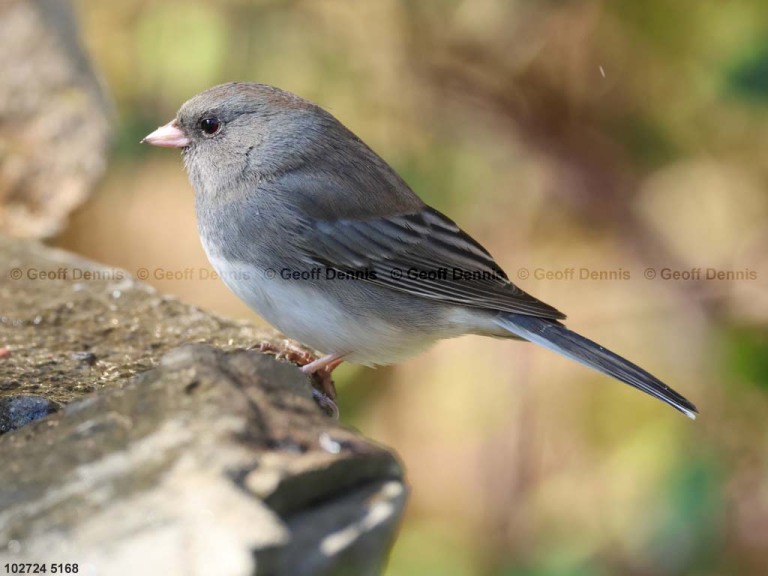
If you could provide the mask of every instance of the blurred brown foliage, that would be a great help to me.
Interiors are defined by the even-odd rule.
[[[205,277],[208,268],[195,229],[192,192],[175,153],[139,147],[140,137],[171,118],[184,100],[210,85],[235,79],[265,82],[292,90],[326,107],[393,164],[423,198],[454,218],[489,249],[521,287],[570,314],[569,325],[647,367],[697,403],[703,415],[693,424],[656,401],[532,346],[470,337],[442,343],[407,364],[373,371],[347,366],[338,371],[344,420],[400,452],[413,486],[409,515],[393,554],[390,575],[763,574],[768,563],[768,336],[768,225],[766,129],[768,116],[768,4],[759,0],[707,3],[691,0],[646,2],[479,0],[352,2],[348,0],[221,1],[77,0],[85,41],[111,89],[121,118],[118,141],[106,181],[59,243],[86,255],[134,271],[145,268],[156,287],[231,317],[256,317],[218,282]],[[707,278],[708,268],[732,279]]]

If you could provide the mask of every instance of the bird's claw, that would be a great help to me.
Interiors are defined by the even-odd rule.
[[[336,419],[339,417],[339,410],[336,401],[337,393],[331,375],[331,370],[338,364],[334,364],[330,371],[322,367],[320,369],[309,371],[302,370],[309,375],[313,389],[313,398],[320,408],[328,415]],[[295,364],[303,368],[318,361],[317,355],[310,350],[291,340],[283,339],[279,344],[269,341],[260,342],[259,347],[260,352],[272,355],[279,360],[284,360]]]

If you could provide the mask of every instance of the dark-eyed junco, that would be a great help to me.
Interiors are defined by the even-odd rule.
[[[284,334],[326,354],[302,368],[306,373],[331,370],[342,361],[370,365],[390,364],[408,358],[440,339],[470,334],[529,340],[611,376],[664,401],[693,419],[697,411],[694,405],[646,371],[597,344],[567,329],[560,321],[565,315],[514,286],[488,252],[450,219],[426,205],[385,161],[325,110],[297,96],[270,86],[250,83],[229,83],[206,90],[184,103],[173,121],[150,134],[143,141],[158,146],[180,148],[194,190],[199,231],[208,259],[229,288]]]

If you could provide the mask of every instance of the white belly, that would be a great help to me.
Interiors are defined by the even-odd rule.
[[[345,361],[367,365],[382,365],[401,361],[423,350],[439,338],[459,335],[467,330],[460,330],[455,334],[426,335],[397,327],[376,314],[354,315],[337,299],[327,296],[321,291],[311,289],[306,281],[287,280],[280,277],[280,270],[261,269],[249,264],[231,262],[209,256],[212,265],[228,287],[268,322],[284,334],[325,354],[335,353],[344,356]]]

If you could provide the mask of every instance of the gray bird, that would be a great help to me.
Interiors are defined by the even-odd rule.
[[[566,316],[515,286],[483,247],[446,216],[425,204],[387,163],[327,111],[289,92],[256,83],[228,83],[206,90],[184,103],[174,120],[145,137],[144,142],[158,146],[180,148],[194,190],[199,233],[210,262],[229,288],[282,333],[325,354],[301,368],[307,373],[329,373],[342,361],[373,366],[402,361],[441,339],[470,334],[528,340],[613,377],[666,402],[692,419],[698,412],[692,403],[638,366],[570,330],[560,322]]]

